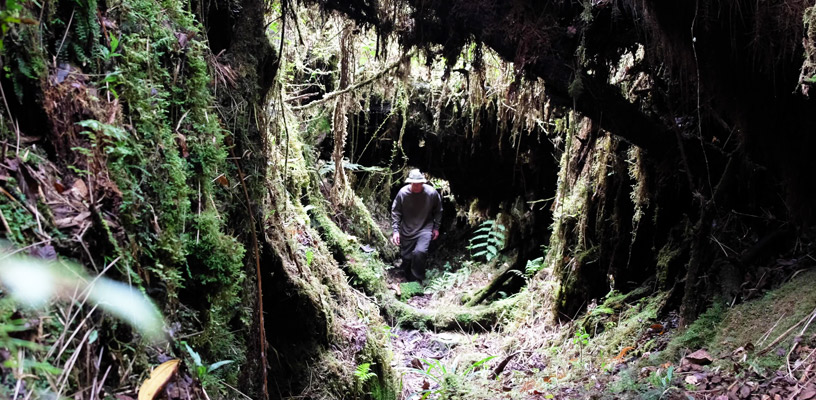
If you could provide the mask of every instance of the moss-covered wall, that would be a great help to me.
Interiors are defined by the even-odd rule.
[[[98,271],[116,258],[115,267],[106,274],[139,286],[162,307],[171,337],[184,338],[208,362],[230,359],[237,363],[216,373],[231,384],[257,355],[250,345],[256,313],[255,272],[251,242],[243,227],[251,212],[259,215],[265,194],[263,173],[241,181],[236,166],[246,161],[229,159],[231,152],[243,155],[246,148],[254,149],[243,168],[266,164],[260,131],[228,122],[256,118],[253,107],[229,108],[216,100],[215,83],[224,71],[240,70],[230,87],[220,87],[221,94],[230,91],[256,104],[264,97],[257,71],[267,66],[255,59],[218,60],[210,50],[204,27],[189,10],[189,4],[177,1],[130,0],[102,2],[27,2],[11,11],[25,22],[4,22],[2,61],[6,72],[1,79],[8,108],[2,110],[3,161],[18,164],[26,184],[10,177],[0,182],[5,190],[19,198],[3,196],[0,206],[11,230],[4,237],[20,247],[39,242],[34,248],[53,246],[60,257],[73,258]],[[106,358],[105,363],[125,366],[138,357],[137,372],[159,361],[137,346],[117,353],[117,359]],[[251,31],[234,40],[237,51],[274,60],[274,51],[252,51],[254,47],[263,48],[263,36]],[[264,4],[245,0],[244,9],[254,17],[261,32]],[[160,351],[185,356],[174,344]],[[115,322],[97,321],[100,330],[113,328]],[[244,184],[250,187],[251,209],[242,190]],[[262,381],[246,390],[256,396]],[[115,339],[121,332],[112,329],[108,335]],[[9,143],[23,145],[9,151]]]

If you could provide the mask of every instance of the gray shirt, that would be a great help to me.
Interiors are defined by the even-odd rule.
[[[429,230],[439,230],[442,214],[442,205],[441,196],[431,185],[423,184],[423,191],[416,193],[411,192],[411,186],[409,183],[399,191],[394,200],[392,206],[392,227],[395,232],[399,232],[401,237],[407,239],[416,236],[419,232]]]

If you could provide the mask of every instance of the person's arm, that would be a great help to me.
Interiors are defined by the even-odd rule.
[[[399,227],[402,219],[402,200],[399,192],[393,202],[391,207],[392,227],[393,230],[391,240],[393,244],[397,245],[401,244],[400,243]]]
[[[441,226],[442,214],[442,202],[441,195],[437,192],[435,192],[436,198],[436,204],[432,212],[433,214],[433,225],[432,240],[435,240],[439,235],[439,231]]]

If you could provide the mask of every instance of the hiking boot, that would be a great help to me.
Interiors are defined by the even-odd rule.
[[[424,271],[420,271],[413,269],[415,268],[410,268],[406,275],[406,277],[407,275],[409,280],[414,281],[421,282],[425,280],[425,275]]]

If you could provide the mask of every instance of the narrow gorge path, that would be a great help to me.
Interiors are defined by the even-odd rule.
[[[546,367],[546,361],[532,350],[511,350],[517,340],[515,336],[505,334],[506,326],[512,320],[510,315],[501,315],[491,324],[477,324],[469,329],[461,326],[445,330],[430,330],[424,326],[410,327],[397,323],[390,331],[390,339],[393,352],[392,366],[399,371],[402,377],[402,395],[404,399],[437,398],[455,393],[473,395],[464,398],[512,398],[509,393],[516,384],[514,376],[533,375],[534,370],[541,370]],[[401,267],[392,265],[386,274],[387,285],[393,296],[419,311],[437,312],[464,306],[470,296],[489,285],[497,272],[492,266],[475,262],[465,255],[444,251],[431,260],[426,279],[420,283],[407,281]],[[550,329],[547,335],[538,335],[539,344],[555,340],[557,333],[555,329]]]

